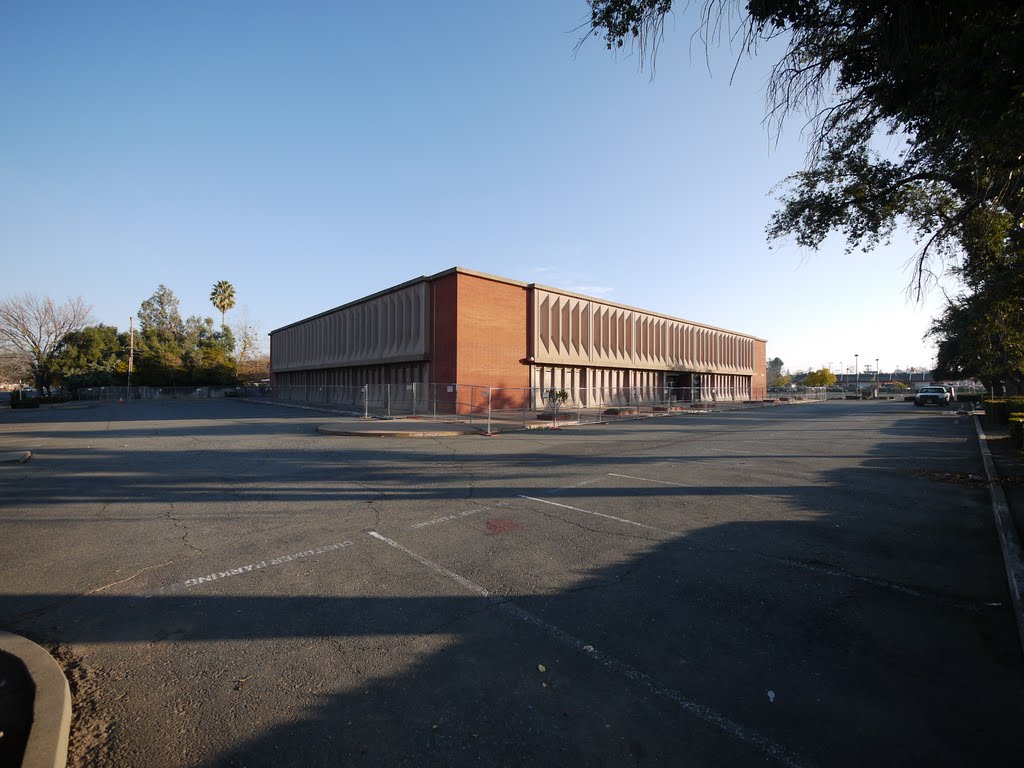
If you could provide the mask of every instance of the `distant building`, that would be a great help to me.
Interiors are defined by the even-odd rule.
[[[917,372],[896,372],[892,373],[878,372],[877,381],[880,385],[891,382],[900,382],[912,388],[937,384],[932,371],[919,371]],[[845,374],[837,375],[836,386],[852,387],[859,383],[862,386],[873,384],[876,380],[876,375],[874,371],[861,371],[859,375],[855,374]]]
[[[388,384],[399,393],[413,388],[409,385],[479,385],[506,389],[503,404],[528,403],[529,390],[565,389],[573,403],[588,405],[598,393],[638,397],[671,387],[736,399],[765,398],[765,341],[756,337],[533,283],[529,284],[456,267],[430,276],[423,276],[270,332],[272,385],[280,392],[300,387],[380,387]]]

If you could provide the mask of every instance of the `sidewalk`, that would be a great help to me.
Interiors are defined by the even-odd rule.
[[[984,428],[989,448],[999,476],[1000,483],[1006,496],[1008,504],[1019,538],[1024,539],[1024,452],[1017,451],[1011,442],[1005,429]]]
[[[975,416],[981,452],[988,480],[991,503],[1001,547],[1010,595],[1022,651],[1024,651],[1024,548],[1021,543],[1024,530],[1024,455],[1010,439],[1006,429],[997,427],[983,428],[981,416]]]
[[[347,419],[318,426],[317,430],[320,434],[343,436],[414,438],[444,438],[483,434],[481,424],[451,423],[414,419],[368,420]]]

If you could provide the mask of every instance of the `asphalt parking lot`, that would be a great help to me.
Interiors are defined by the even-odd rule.
[[[0,451],[32,450],[30,462],[0,467],[0,626],[54,649],[72,679],[77,714],[70,764],[108,766],[423,765],[1018,765],[1024,674],[1006,583],[972,422],[947,410],[919,409],[906,402],[835,402],[481,437],[413,440],[326,436],[315,430],[331,418],[314,412],[228,401],[69,405],[32,411],[0,411]]]

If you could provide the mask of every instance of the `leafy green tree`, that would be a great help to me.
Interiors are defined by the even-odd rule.
[[[770,240],[790,237],[804,247],[818,248],[830,233],[842,233],[850,250],[886,244],[898,226],[907,228],[918,242],[913,285],[918,297],[937,274],[946,270],[962,280],[967,290],[936,323],[934,332],[940,339],[940,362],[951,370],[980,371],[1012,387],[1021,373],[1012,330],[991,328],[999,318],[1015,318],[1017,311],[1004,288],[1024,282],[1024,155],[1020,150],[1024,127],[1024,17],[1019,0],[988,0],[980,4],[949,0],[703,0],[698,31],[705,41],[715,41],[727,30],[737,29],[742,51],[753,55],[761,44],[785,34],[789,45],[774,67],[767,88],[768,122],[777,129],[795,111],[807,115],[811,144],[805,168],[786,179],[780,205],[766,229]],[[663,38],[664,19],[675,5],[671,0],[590,0],[590,33],[604,38],[609,49],[638,45],[641,64],[652,59]],[[884,155],[874,149],[878,138],[896,137],[901,149]]]
[[[125,334],[119,334],[115,327],[101,324],[87,327],[68,335],[61,351],[54,360],[54,369],[62,385],[69,388],[112,385],[119,379],[120,369],[124,367],[127,356],[127,339]]]
[[[790,178],[781,205],[767,231],[771,238],[792,236],[802,245],[817,248],[830,232],[842,232],[850,248],[871,248],[886,241],[900,223],[906,224],[922,244],[917,257],[917,286],[926,277],[932,255],[955,260],[959,268],[969,271],[979,259],[1019,257],[1024,234],[1024,157],[1020,152],[1020,138],[1024,133],[1024,101],[1020,75],[1024,65],[1024,18],[1018,0],[965,3],[960,0],[748,0],[704,0],[699,27],[705,40],[716,40],[733,13],[738,14],[742,51],[755,54],[760,44],[787,34],[787,50],[773,68],[767,90],[768,119],[777,126],[794,111],[809,113],[812,143],[806,168]],[[602,36],[610,49],[636,43],[649,59],[661,41],[664,19],[674,6],[673,0],[590,0],[590,33]],[[874,140],[885,135],[900,137],[904,146],[894,157],[881,156],[873,147]]]
[[[236,363],[233,357],[234,340],[231,330],[224,324],[220,332],[215,329],[212,318],[201,318],[194,316],[187,319],[184,345],[183,366],[188,384],[219,385],[233,384],[237,379]]]
[[[833,386],[837,380],[836,376],[827,368],[822,368],[808,374],[802,382],[804,386],[813,387],[826,387]]]
[[[181,333],[183,329],[183,323],[180,312],[180,303],[173,291],[161,283],[152,296],[143,302],[138,313],[141,332],[156,331],[168,335],[176,335]]]
[[[766,370],[766,376],[767,386],[773,388],[785,385],[788,381],[788,376],[785,384],[781,380],[783,377],[783,369],[784,363],[780,358],[776,357],[767,361]]]
[[[936,339],[938,352],[935,376],[940,379],[956,379],[977,378],[989,389],[1012,395],[1024,394],[1024,290],[1010,285],[986,286],[970,296],[949,301],[941,317],[932,324],[929,334]]]
[[[150,298],[143,302],[138,313],[139,322],[139,332],[136,337],[136,369],[133,381],[140,385],[156,386],[163,385],[183,385],[188,384],[183,365],[185,330],[185,325],[180,313],[180,303],[171,289],[161,283]]]
[[[211,318],[191,316],[183,320],[180,313],[179,302],[172,290],[161,284],[155,293],[143,303],[139,313],[140,331],[136,339],[137,359],[136,375],[133,380],[142,385],[156,386],[225,385],[234,383],[236,376],[236,365],[233,355],[235,342],[231,329],[224,324],[218,332]]]
[[[235,297],[235,290],[231,283],[225,280],[220,280],[214,284],[210,297],[211,303],[221,312],[222,318],[222,327],[225,323],[225,318],[226,312],[234,307],[236,302]]]

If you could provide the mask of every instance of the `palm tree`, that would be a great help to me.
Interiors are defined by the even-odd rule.
[[[220,280],[214,284],[210,297],[211,303],[222,313],[222,327],[225,323],[225,312],[235,307],[235,291],[231,283],[225,280]]]

